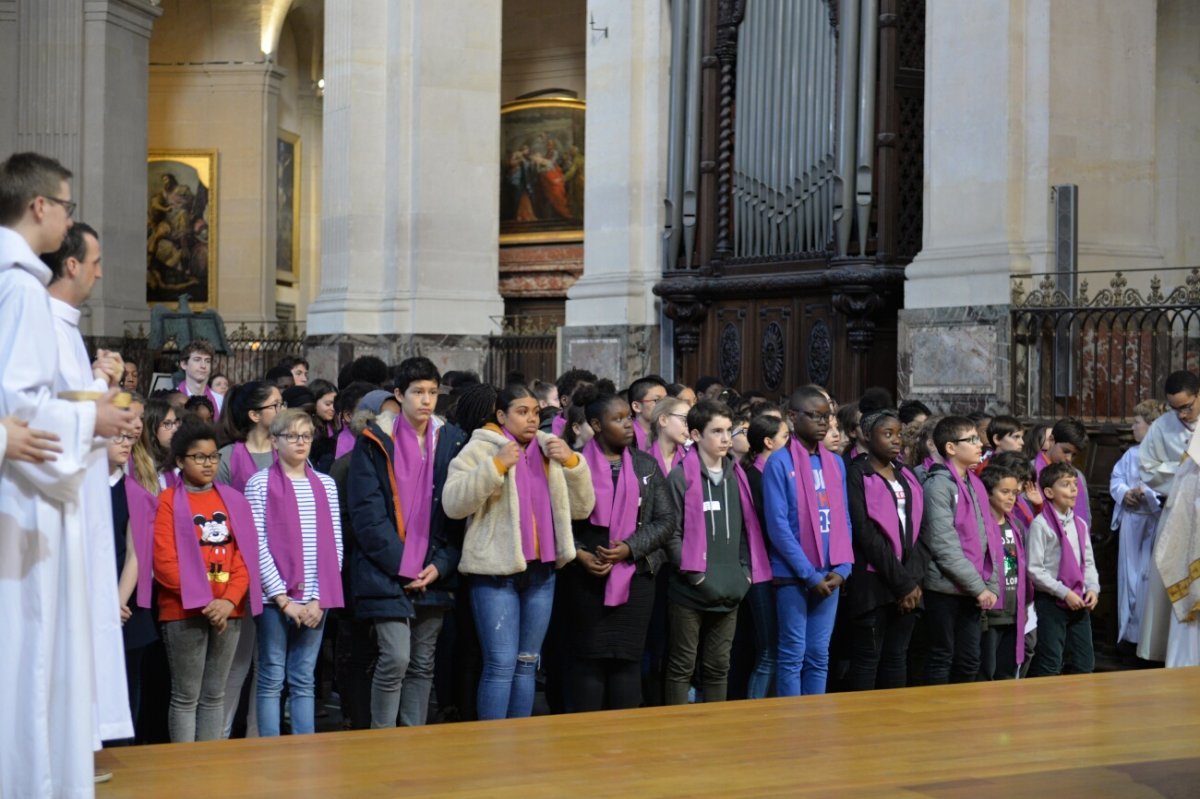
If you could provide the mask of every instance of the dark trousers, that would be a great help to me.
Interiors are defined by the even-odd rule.
[[[1017,679],[1019,667],[1016,661],[1016,640],[1017,630],[1015,622],[1001,625],[989,625],[981,634],[981,653],[979,679],[983,681]],[[1032,651],[1029,642],[1030,636],[1026,636],[1026,663]]]
[[[641,661],[606,658],[574,658],[571,667],[571,695],[575,712],[638,708],[641,703]]]
[[[666,669],[666,705],[687,704],[690,682],[696,665],[698,649],[704,652],[700,660],[700,676],[705,702],[725,701],[732,640],[736,627],[737,611],[700,611],[672,602],[668,605],[669,641]]]
[[[973,597],[929,591],[924,594],[925,610],[929,640],[929,647],[925,665],[924,683],[931,685],[976,681],[980,663],[981,612]]]
[[[1038,638],[1037,647],[1030,670],[1030,677],[1056,675],[1064,673],[1091,673],[1094,669],[1094,654],[1091,629],[1090,612],[1086,609],[1072,611],[1058,606],[1054,597],[1039,591],[1035,596],[1035,606],[1038,617]]]
[[[356,618],[349,612],[338,609],[335,643],[335,677],[341,702],[343,725],[353,729],[369,729],[371,725],[370,700],[373,669],[373,664],[378,652],[372,633],[372,621]]]
[[[850,632],[852,650],[848,686],[851,691],[906,687],[907,683],[907,667],[908,649],[918,614],[913,612],[901,614],[894,603],[876,608],[853,619]]]

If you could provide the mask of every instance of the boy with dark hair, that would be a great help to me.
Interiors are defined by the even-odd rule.
[[[765,545],[745,473],[730,455],[732,412],[724,404],[702,400],[688,412],[687,424],[694,446],[668,477],[668,488],[678,523],[666,546],[673,567],[668,586],[669,631],[665,698],[666,704],[686,704],[690,681],[696,666],[697,650],[701,650],[700,676],[705,702],[725,701],[730,657],[739,604],[753,582],[765,582],[771,578]]]
[[[1035,470],[1038,476],[1050,464],[1065,463],[1073,465],[1073,460],[1087,445],[1087,435],[1085,426],[1075,418],[1065,418],[1056,421],[1051,429],[1049,440],[1050,446],[1046,453],[1039,453],[1034,462]],[[1077,496],[1074,511],[1090,527],[1091,516],[1086,481],[1082,472],[1076,469],[1077,481]]]
[[[448,519],[442,508],[442,492],[449,464],[466,440],[461,430],[433,416],[441,381],[437,368],[428,358],[416,357],[404,360],[395,371],[393,395],[401,408],[399,415],[382,412],[364,428],[355,445],[347,479],[349,511],[356,541],[351,560],[356,617],[373,620],[380,651],[371,692],[371,724],[373,728],[395,727],[398,715],[403,726],[420,726],[426,722],[436,646],[446,608],[453,606],[454,575],[461,552],[464,521]]]
[[[277,365],[278,366],[288,370],[293,379],[293,385],[298,386],[307,386],[309,381],[309,363],[302,357],[291,356],[283,358]]]
[[[698,399],[716,399],[726,388],[721,382],[719,378],[712,376],[701,376],[695,383],[694,390]]]
[[[945,463],[932,466],[923,486],[925,505],[921,536],[928,542],[932,556],[926,572],[924,597],[929,638],[929,651],[925,666],[926,684],[975,681],[980,665],[980,612],[998,606],[999,579],[1005,569],[1000,529],[990,512],[986,487],[971,470],[981,460],[982,444],[974,423],[964,416],[948,416],[939,421],[933,432],[934,444]]]
[[[1030,576],[1036,589],[1035,604],[1038,617],[1038,643],[1030,673],[1031,677],[1062,674],[1065,666],[1073,673],[1090,673],[1094,667],[1094,653],[1091,634],[1090,611],[1096,607],[1100,590],[1087,523],[1074,510],[1078,489],[1077,471],[1067,461],[1047,465],[1039,474],[1039,485],[1045,497],[1042,510],[1031,525],[1027,539]]]
[[[780,696],[819,694],[826,692],[830,642],[842,585],[850,573],[854,561],[844,462],[822,444],[831,414],[827,396],[813,385],[797,388],[788,401],[788,418],[795,432],[787,446],[768,458],[762,481],[764,514],[771,545],[771,564],[776,590],[778,627],[777,692]]]
[[[1028,605],[1032,600],[1033,588],[1028,578],[1025,544],[1025,531],[1013,513],[1027,466],[1012,463],[1011,459],[1024,457],[1015,453],[998,455],[981,473],[980,478],[988,492],[990,513],[1000,527],[1004,553],[1004,576],[998,583],[998,606],[985,612],[981,648],[980,680],[1015,679],[1032,648],[1027,652],[1025,630],[1028,618]]]
[[[284,365],[277,365],[267,370],[264,376],[264,381],[280,389],[281,392],[286,389],[293,387],[295,384],[291,369]]]
[[[1024,427],[1016,417],[1009,415],[998,415],[993,417],[988,427],[988,442],[993,452],[997,454],[1005,452],[1024,452]]]
[[[667,396],[666,382],[657,375],[647,375],[636,380],[629,386],[628,399],[633,414],[634,446],[641,451],[649,451],[656,438],[656,433],[652,427],[652,417],[654,408],[658,401]]]
[[[556,436],[562,436],[567,425],[567,412],[571,406],[571,397],[581,383],[596,383],[598,379],[595,374],[585,369],[572,368],[560,375],[555,382],[558,393],[560,412],[550,420],[550,432]]]
[[[921,425],[932,413],[931,409],[923,403],[918,400],[909,400],[900,404],[898,411],[899,419],[904,426],[914,422]]]
[[[180,354],[178,364],[185,376],[183,381],[177,386],[177,390],[187,397],[199,395],[206,396],[212,403],[216,411],[213,422],[219,421],[224,401],[224,396],[212,391],[208,384],[212,370],[215,350],[212,344],[206,339],[194,339],[186,345]]]

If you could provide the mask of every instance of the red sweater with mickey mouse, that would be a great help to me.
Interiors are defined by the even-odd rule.
[[[159,587],[158,598],[159,621],[176,621],[201,615],[201,609],[185,609],[182,604],[179,567],[174,526],[174,503],[178,492],[186,495],[192,518],[202,518],[192,526],[207,573],[226,574],[227,578],[209,579],[213,597],[227,599],[236,607],[229,617],[238,618],[244,615],[244,601],[248,588],[249,576],[241,554],[226,522],[215,518],[218,513],[228,520],[228,513],[217,491],[211,487],[204,491],[188,491],[182,486],[167,489],[160,494],[154,530],[154,578]]]

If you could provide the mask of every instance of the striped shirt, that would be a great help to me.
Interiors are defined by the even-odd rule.
[[[282,535],[282,527],[272,524],[267,504],[269,467],[259,471],[246,483],[245,492],[259,531],[259,560],[264,602],[286,592],[286,586],[270,553],[269,542],[271,534]],[[291,478],[299,513],[304,556],[304,592],[299,601],[304,604],[319,597],[317,562],[317,530],[316,507],[310,483],[306,478]],[[337,489],[334,480],[326,474],[315,472],[324,487],[331,512],[339,569],[343,561],[343,546]]]

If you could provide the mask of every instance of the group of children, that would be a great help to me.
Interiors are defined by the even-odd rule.
[[[553,383],[513,381],[499,391],[468,374],[441,375],[428,358],[408,358],[388,375],[373,358],[355,362],[334,384],[308,380],[303,361],[285,366],[285,380],[251,381],[209,398],[213,349],[201,340],[182,352],[183,392],[212,406],[203,416],[179,407],[179,397],[136,398],[142,434],[112,439],[109,457],[131,701],[137,718],[143,662],[160,636],[170,670],[169,737],[174,742],[228,737],[248,677],[250,728],[262,736],[281,734],[285,693],[292,734],[315,731],[318,661],[326,638],[335,648],[337,688],[349,727],[425,724],[439,661],[451,660],[451,678],[438,680],[440,706],[457,705],[460,717],[490,719],[531,715],[541,670],[551,710],[582,711],[726,699],[736,637],[754,655],[731,694],[753,698],[825,693],[832,669],[839,685],[856,690],[1090,671],[1093,666],[1090,615],[1099,594],[1082,477],[1070,461],[1087,441],[1081,424],[1065,418],[1048,429],[1028,456],[1018,420],[997,416],[984,431],[967,416],[932,417],[916,402],[895,410],[885,392],[872,390],[846,412],[819,386],[799,387],[780,405],[701,383],[694,389],[643,376],[623,392],[587,371],[572,370]]]

